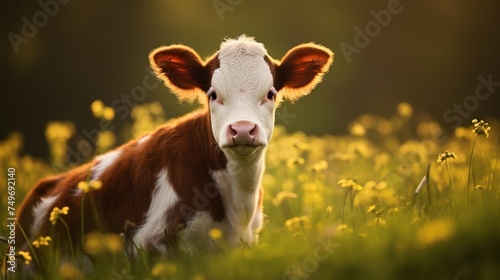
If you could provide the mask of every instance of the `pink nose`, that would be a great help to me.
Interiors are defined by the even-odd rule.
[[[235,145],[250,145],[254,144],[258,134],[258,128],[256,124],[246,121],[239,121],[229,125],[227,132],[227,138],[229,143],[233,143]]]

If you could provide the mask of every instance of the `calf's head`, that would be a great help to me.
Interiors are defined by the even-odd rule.
[[[226,152],[238,156],[247,156],[266,146],[271,137],[274,126],[274,116],[276,108],[283,99],[294,101],[310,92],[328,70],[333,60],[333,53],[325,47],[311,43],[299,45],[289,50],[281,60],[275,60],[270,57],[262,44],[257,42],[253,38],[243,35],[236,39],[227,39],[221,45],[220,50],[206,60],[202,60],[194,50],[181,44],[157,48],[150,55],[150,63],[155,72],[181,101],[191,102],[198,98],[203,103],[208,103],[213,135],[220,148]]]

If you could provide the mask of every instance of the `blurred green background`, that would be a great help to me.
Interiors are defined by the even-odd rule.
[[[391,116],[397,103],[405,101],[413,105],[418,118],[434,118],[446,129],[468,124],[472,118],[500,117],[500,86],[483,101],[474,96],[479,76],[500,82],[500,16],[500,2],[491,0],[471,1],[436,0],[333,1],[329,0],[305,1],[198,0],[166,1],[42,0],[38,1],[4,0],[0,5],[0,43],[1,83],[0,140],[16,129],[25,135],[25,150],[37,156],[48,157],[44,133],[47,122],[53,120],[71,120],[76,124],[78,137],[84,129],[89,131],[100,127],[90,111],[91,102],[99,98],[106,104],[124,104],[123,95],[130,95],[134,88],[141,85],[148,74],[147,54],[155,47],[176,43],[186,44],[198,51],[201,56],[207,56],[216,51],[224,37],[235,37],[243,33],[253,36],[266,46],[270,55],[278,59],[289,49],[300,43],[314,41],[330,48],[336,53],[334,64],[324,80],[311,95],[293,104],[285,103],[280,110],[287,118],[278,118],[277,123],[285,124],[288,131],[302,130],[309,134],[344,134],[348,124],[358,116],[367,113]],[[146,93],[139,103],[160,101],[170,119],[184,114],[197,106],[181,106],[162,85]],[[116,131],[129,122],[129,118],[115,118]],[[356,52],[346,55],[346,45],[357,48]],[[359,29],[368,37],[360,44]],[[457,106],[464,106],[460,113]]]

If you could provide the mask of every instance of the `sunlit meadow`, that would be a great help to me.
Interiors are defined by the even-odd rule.
[[[37,279],[314,279],[496,279],[500,273],[500,232],[499,136],[500,124],[497,120],[467,120],[469,126],[456,128],[450,132],[443,132],[437,122],[417,119],[410,104],[403,103],[398,105],[393,116],[388,118],[364,114],[348,125],[349,136],[309,136],[301,132],[289,133],[284,126],[277,126],[267,154],[266,171],[263,181],[265,189],[264,208],[267,217],[258,245],[230,248],[221,242],[221,231],[214,229],[208,233],[219,249],[215,252],[175,252],[168,256],[152,256],[140,250],[135,257],[128,256],[126,245],[120,235],[93,233],[87,235],[82,245],[90,259],[71,249],[71,257],[60,258],[54,249],[54,236],[40,236],[31,246],[46,247],[50,262],[40,264],[45,268],[43,273],[32,275]],[[16,206],[19,207],[28,190],[41,178],[55,172],[54,167],[66,166],[67,143],[77,134],[78,129],[72,122],[52,122],[47,125],[45,132],[52,158],[44,160],[32,158],[23,148],[23,135],[14,133],[0,143],[0,182],[6,182],[8,167],[16,168]],[[131,122],[124,131],[102,131],[97,142],[96,153],[103,153],[129,139],[138,137],[164,123],[166,114],[157,102],[135,107],[131,115]],[[19,261],[16,273],[10,273],[0,279],[21,279],[28,263],[40,261],[32,252],[17,252]],[[113,120],[114,112],[99,100],[91,105],[91,112],[99,120]],[[1,189],[0,214],[0,235],[7,236],[7,197]],[[70,209],[53,209],[50,219],[52,223],[65,223],[64,217]],[[100,182],[82,182],[80,188],[86,192],[99,190]],[[1,242],[0,251],[5,253],[6,243]]]

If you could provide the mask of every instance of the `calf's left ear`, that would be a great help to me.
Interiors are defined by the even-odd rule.
[[[203,92],[208,90],[210,83],[210,65],[215,61],[214,57],[205,62],[200,57],[194,50],[186,46],[180,45],[173,45],[171,46],[158,48],[152,51],[149,56],[150,63],[157,76],[164,81],[165,85],[175,94],[180,101],[192,102],[198,98],[203,96]]]
[[[333,61],[334,54],[330,49],[313,43],[308,43],[297,46],[288,51],[280,61],[276,63],[275,73],[276,75],[275,88],[282,93],[284,98],[290,101],[295,101],[303,96],[308,95],[313,88],[321,81],[323,76],[328,70]]]

